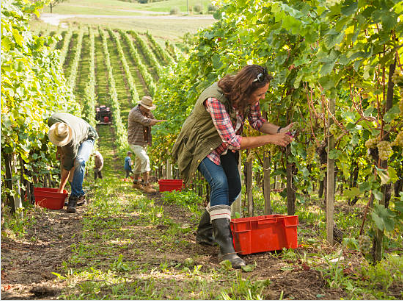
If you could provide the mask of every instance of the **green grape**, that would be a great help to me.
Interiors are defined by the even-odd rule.
[[[379,140],[378,137],[376,137],[374,138],[369,139],[365,142],[365,146],[369,149],[371,149],[376,147]]]
[[[381,160],[387,160],[392,154],[392,147],[390,142],[388,141],[380,141],[377,145],[378,149],[379,157]]]
[[[340,133],[340,129],[337,124],[333,123],[329,128],[329,132],[334,136],[338,136]]]
[[[403,147],[403,131],[400,131],[396,137],[393,143],[392,142],[392,146],[398,146]]]
[[[301,124],[300,122],[295,122],[292,127],[292,130],[296,130],[296,131],[300,132],[304,129]]]
[[[314,144],[310,144],[307,149],[307,155],[306,160],[308,163],[309,165],[315,158],[316,152],[316,148]]]
[[[403,84],[403,75],[401,71],[395,70],[394,74],[392,76],[392,80],[396,85]]]

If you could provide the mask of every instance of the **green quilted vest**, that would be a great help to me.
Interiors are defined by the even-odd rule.
[[[181,178],[186,182],[193,178],[198,166],[202,160],[222,143],[222,141],[214,125],[210,114],[206,109],[203,103],[207,98],[214,97],[224,104],[233,124],[236,124],[236,113],[231,106],[216,82],[202,92],[197,101],[193,110],[184,123],[172,151],[172,155],[178,166]]]

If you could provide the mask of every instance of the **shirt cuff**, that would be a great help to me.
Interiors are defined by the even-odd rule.
[[[257,120],[251,125],[252,127],[253,128],[257,130],[261,130],[260,129],[267,120],[263,118],[261,118]]]
[[[227,145],[228,149],[235,150],[239,150],[241,146],[241,144],[242,136],[238,135],[235,135],[229,142],[225,142]]]

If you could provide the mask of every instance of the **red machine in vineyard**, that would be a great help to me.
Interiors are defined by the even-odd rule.
[[[96,117],[95,117],[98,122],[98,124],[110,125],[111,124],[112,116],[110,108],[104,105],[100,105],[102,106],[96,107]]]

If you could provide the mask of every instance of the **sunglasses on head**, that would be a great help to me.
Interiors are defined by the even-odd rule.
[[[256,78],[256,79],[253,80],[253,82],[260,82],[260,83],[264,81],[266,77],[267,73],[267,69],[265,68],[264,67],[263,72],[259,73]]]

